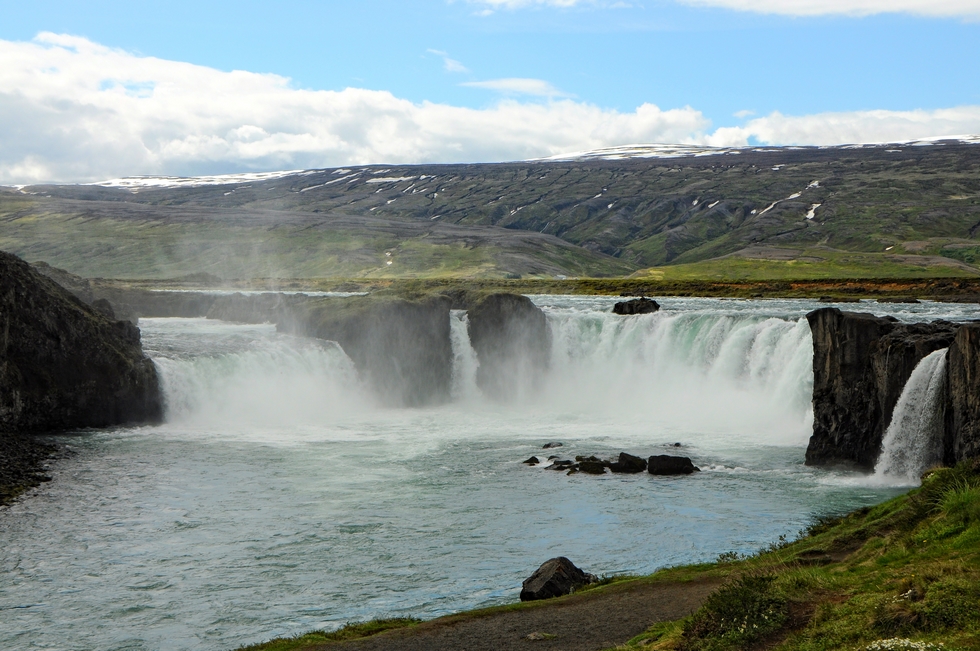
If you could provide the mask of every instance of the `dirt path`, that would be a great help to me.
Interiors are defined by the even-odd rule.
[[[359,651],[490,651],[527,650],[596,651],[622,644],[642,632],[655,622],[678,619],[692,613],[719,584],[717,580],[703,580],[686,583],[648,584],[623,583],[594,593],[587,592],[551,602],[543,602],[541,606],[476,617],[450,616],[424,623],[411,629],[394,630],[377,636],[345,643],[342,648]],[[552,634],[554,638],[530,641],[527,636],[533,633]],[[338,645],[329,645],[322,649],[336,649]]]

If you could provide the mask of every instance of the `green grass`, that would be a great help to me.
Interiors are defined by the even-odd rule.
[[[971,464],[940,470],[927,476],[921,488],[872,508],[862,509],[835,522],[817,525],[811,533],[792,543],[777,546],[752,558],[722,563],[729,576],[726,586],[708,600],[704,607],[686,620],[656,625],[620,649],[639,648],[684,651],[704,650],[725,651],[761,646],[788,651],[812,651],[921,648],[980,649],[980,476]]]
[[[692,263],[649,268],[636,272],[634,276],[669,282],[694,281],[723,281],[823,280],[840,279],[893,279],[980,277],[980,269],[965,267],[957,261],[918,256],[910,260],[908,256],[899,256],[881,253],[864,253],[821,249],[799,249],[798,259],[791,260],[756,259],[734,256]]]

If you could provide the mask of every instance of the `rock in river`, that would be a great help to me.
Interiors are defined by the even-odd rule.
[[[643,297],[636,299],[616,303],[613,308],[613,313],[621,315],[625,315],[644,314],[659,311],[660,305],[654,300]]]
[[[640,473],[647,469],[647,462],[642,458],[623,452],[621,452],[617,461],[609,465],[610,469],[613,473]]]
[[[657,455],[649,457],[647,463],[649,474],[658,475],[672,475],[689,474],[701,470],[693,465],[692,461],[686,457],[667,455]]]
[[[546,599],[569,594],[577,588],[597,582],[598,578],[592,574],[586,573],[576,566],[567,557],[559,557],[548,560],[544,563],[527,579],[523,582],[520,597],[521,601],[528,601]]]

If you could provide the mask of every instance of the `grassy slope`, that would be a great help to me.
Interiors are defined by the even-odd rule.
[[[203,271],[224,278],[292,278],[341,277],[379,278],[500,277],[508,273],[536,275],[626,275],[636,268],[623,262],[540,234],[439,225],[389,223],[369,217],[328,218],[310,214],[280,213],[240,213],[235,211],[141,206],[115,202],[90,203],[50,200],[0,191],[0,248],[32,261],[43,261],[86,277],[143,278],[170,278]]]
[[[945,145],[888,150],[796,150],[678,159],[357,168],[349,181],[329,170],[253,184],[139,191],[72,186],[27,189],[34,195],[0,192],[0,247],[89,276],[164,278],[203,270],[225,277],[464,277],[624,275],[641,268],[711,263],[706,267],[688,266],[670,274],[735,279],[775,275],[786,278],[939,276],[976,273],[980,255],[980,145]],[[724,262],[725,256],[756,247],[776,248],[793,260]],[[382,177],[412,177],[396,183],[367,183]],[[384,251],[395,252],[395,264],[385,266]],[[552,235],[548,242],[525,238]],[[817,203],[814,219],[805,218]]]
[[[953,469],[941,469],[928,474],[921,488],[872,508],[864,508],[836,521],[818,524],[794,543],[779,543],[748,559],[722,558],[717,563],[668,569],[647,577],[623,580],[620,589],[630,581],[685,581],[707,576],[726,577],[726,583],[697,613],[683,620],[655,625],[619,650],[646,649],[681,651],[734,651],[738,649],[776,649],[788,651],[864,650],[869,649],[933,649],[980,650],[980,466],[963,465]],[[353,625],[337,633],[317,632],[249,647],[248,651],[296,651],[371,634],[388,628],[414,625],[415,619]],[[548,607],[548,602],[534,602],[460,614],[454,618],[483,617],[504,609]]]
[[[759,252],[762,257],[747,257],[743,255],[731,255],[706,261],[649,268],[634,273],[632,277],[671,282],[702,280],[735,281],[802,280],[852,278],[963,278],[980,276],[980,269],[942,257],[841,251],[824,247],[798,249],[797,258],[788,260],[775,257],[790,255],[785,249]]]

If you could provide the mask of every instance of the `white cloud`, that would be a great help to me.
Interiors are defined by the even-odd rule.
[[[701,138],[709,123],[700,112],[688,107],[666,111],[647,103],[628,113],[561,98],[530,104],[508,99],[483,110],[427,102],[413,103],[386,92],[350,88],[339,91],[295,90],[284,77],[240,71],[225,72],[192,64],[138,56],[77,37],[44,33],[31,42],[0,42],[0,184],[94,180],[136,174],[193,174],[351,165],[355,164],[515,160],[631,142],[678,142]]]
[[[240,71],[226,72],[192,64],[138,56],[71,36],[42,34],[31,43],[0,41],[0,184],[96,180],[131,175],[181,175],[341,166],[361,164],[519,160],[635,143],[681,143],[735,146],[757,141],[768,144],[834,144],[895,141],[955,134],[980,133],[980,105],[927,111],[872,111],[791,116],[775,113],[711,132],[709,119],[692,107],[664,110],[647,103],[628,113],[556,96],[548,82],[527,79],[514,86],[497,79],[491,89],[530,92],[547,99],[529,103],[508,99],[481,110],[428,102],[414,103],[387,92],[350,88],[339,91],[296,90],[281,76]]]
[[[723,146],[737,146],[749,144],[750,137],[763,144],[780,145],[826,145],[864,143],[886,143],[955,135],[980,134],[980,106],[965,106],[953,108],[932,110],[894,111],[881,110],[850,112],[833,112],[800,116],[787,116],[777,112],[748,121],[744,126],[719,128],[704,140],[708,144]]]
[[[448,72],[453,73],[466,73],[471,71],[460,62],[454,59],[450,58],[447,52],[433,49],[428,49],[427,51],[432,54],[442,57],[444,65],[444,69]]]
[[[559,90],[547,81],[530,78],[504,78],[502,79],[462,83],[462,86],[491,90],[508,94],[514,94],[529,95],[541,97],[568,97],[570,95]]]
[[[724,8],[740,11],[770,14],[797,16],[838,15],[862,16],[885,13],[904,13],[937,17],[956,17],[975,18],[980,17],[980,0],[681,0],[684,4]]]

